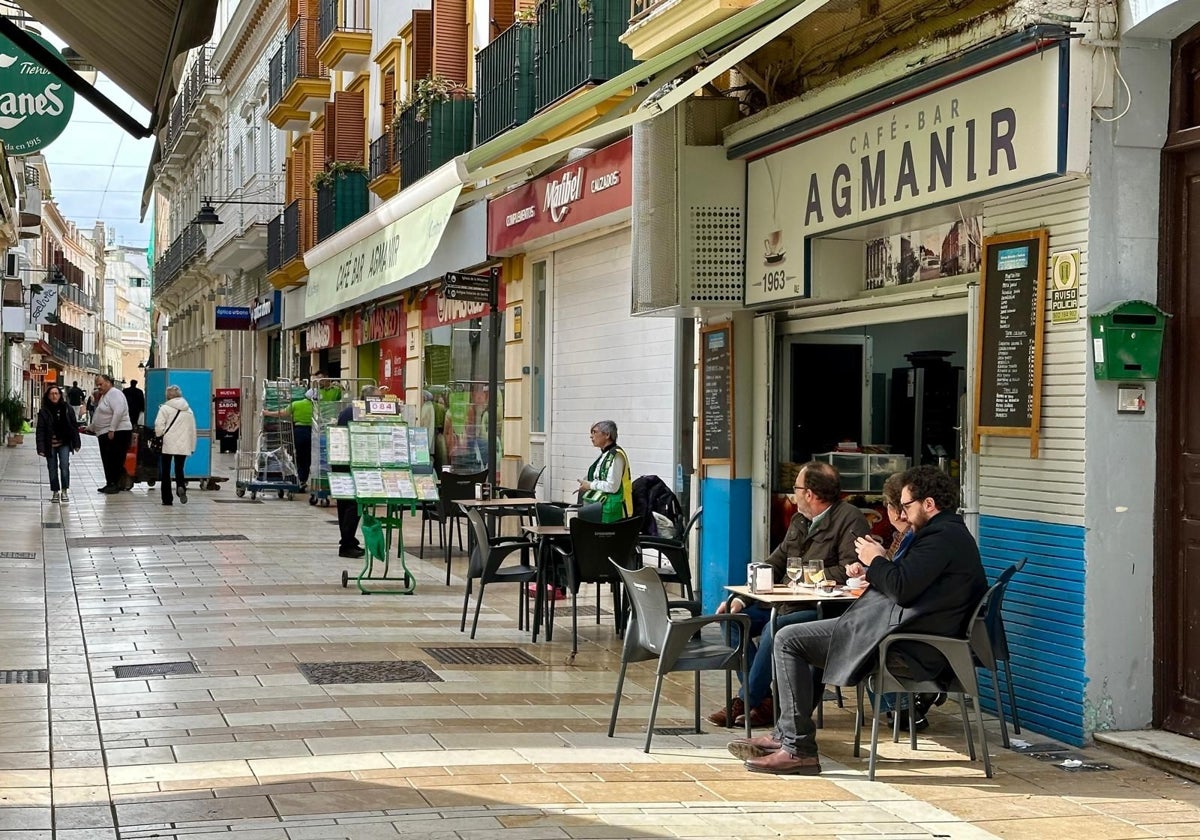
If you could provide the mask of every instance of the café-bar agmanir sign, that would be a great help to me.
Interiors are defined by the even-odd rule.
[[[22,156],[37,153],[59,137],[70,121],[75,97],[74,91],[56,76],[5,37],[0,36],[0,139],[9,155]],[[39,35],[27,31],[27,34],[51,52],[57,52],[56,48]]]
[[[804,139],[792,146],[748,163],[747,305],[764,305],[808,295],[806,242],[809,237],[1060,174],[1066,166],[1067,47],[1063,44],[1018,58],[935,91],[868,112],[864,117]]]

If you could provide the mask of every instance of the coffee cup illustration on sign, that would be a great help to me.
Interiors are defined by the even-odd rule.
[[[768,234],[764,241],[764,262],[767,264],[778,264],[784,260],[786,252],[782,247],[782,230],[776,230]]]

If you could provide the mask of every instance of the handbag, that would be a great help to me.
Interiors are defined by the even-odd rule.
[[[154,455],[161,456],[165,436],[170,430],[174,423],[182,412],[178,409],[176,414],[169,423],[162,436],[155,434],[150,435],[147,439],[146,444],[147,450]]]

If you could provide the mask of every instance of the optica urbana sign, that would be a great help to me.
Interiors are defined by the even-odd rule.
[[[0,36],[0,139],[10,155],[19,156],[37,153],[57,139],[70,121],[74,103],[74,91],[56,76],[5,37]],[[27,33],[53,53],[57,51],[49,42],[32,32]]]

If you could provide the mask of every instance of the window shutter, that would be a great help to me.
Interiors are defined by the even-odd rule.
[[[515,22],[515,13],[518,0],[490,0],[491,4],[490,15],[491,26],[488,38],[489,42],[506,30]]]
[[[331,159],[356,163],[361,165],[365,164],[365,148],[366,138],[364,97],[362,92],[339,91],[334,94],[335,106],[334,135],[327,137],[327,153]],[[326,131],[328,136],[330,124],[327,116]]]
[[[336,155],[336,139],[337,121],[336,116],[337,104],[335,95],[335,101],[325,103],[324,118],[324,154],[321,160],[321,168],[324,169],[331,161],[340,159]]]
[[[309,172],[305,182],[306,192],[310,197],[315,196],[315,190],[311,184],[313,178],[318,172],[323,171],[325,167],[327,145],[325,131],[311,131],[309,137]]]
[[[433,62],[432,71],[435,76],[439,75],[456,82],[465,83],[467,79],[467,57],[468,45],[467,14],[465,0],[433,0]]]
[[[396,96],[394,71],[389,71],[383,75],[381,99],[382,122],[385,132],[389,130],[395,115],[395,102]]]
[[[286,190],[286,202],[289,204],[304,196],[303,183],[304,176],[302,156],[299,149],[293,149],[288,156],[286,164],[287,173]]]
[[[409,83],[415,87],[416,82],[431,75],[433,71],[433,11],[426,9],[412,11],[412,72]]]

